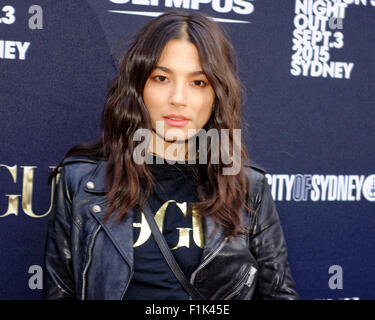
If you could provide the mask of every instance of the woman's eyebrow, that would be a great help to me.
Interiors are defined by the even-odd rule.
[[[174,72],[170,69],[166,67],[160,66],[156,66],[155,69],[159,69],[167,73],[172,73]],[[204,76],[204,72],[202,70],[198,70],[198,71],[189,72],[189,75],[199,75],[203,74]]]

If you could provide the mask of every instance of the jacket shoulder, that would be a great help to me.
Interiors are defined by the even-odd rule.
[[[101,160],[85,156],[71,156],[64,159],[60,168],[59,169],[61,176],[58,180],[63,182],[69,190],[73,194],[82,187],[79,187],[86,181],[88,177],[92,176],[99,166]]]
[[[101,160],[93,158],[86,156],[69,156],[71,157],[66,157],[63,161],[61,165],[60,170],[70,174],[72,173],[75,175],[80,175],[80,171],[81,173],[93,170],[98,164]]]
[[[250,160],[249,164],[246,164],[245,167],[248,168],[250,169],[248,170],[253,170],[257,171],[262,174],[266,174],[266,172],[265,168],[258,163],[252,160]]]
[[[88,164],[86,163],[93,164],[97,164],[100,160],[86,156],[82,156],[78,155],[79,156],[71,156],[67,157],[63,160],[62,165],[64,166],[68,164],[74,164],[72,163],[79,164]]]
[[[245,170],[245,172],[250,182],[257,182],[257,181],[265,179],[266,171],[263,166],[251,160],[250,161],[250,162],[244,166]]]
[[[266,176],[266,171],[263,166],[251,160],[250,160],[249,164],[245,164],[245,171],[247,178],[249,182],[250,189],[249,191],[251,199],[255,196],[259,196],[263,191],[265,184],[267,180],[265,174]]]

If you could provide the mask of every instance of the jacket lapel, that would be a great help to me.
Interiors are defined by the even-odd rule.
[[[105,189],[106,161],[100,161],[96,169],[86,182],[85,190],[88,192],[96,195],[95,199],[90,205],[90,212],[102,227],[112,241],[119,252],[128,264],[131,270],[133,270],[133,229],[132,227],[134,215],[133,209],[126,213],[126,217],[120,222],[117,221],[117,210],[112,214],[106,222],[104,222],[104,217],[107,209],[107,205],[105,195],[106,190]],[[98,197],[99,193],[103,196]]]
[[[217,224],[211,216],[208,216],[204,218],[204,230],[205,238],[204,242],[205,244],[204,249],[201,260],[202,261],[223,241],[224,237],[224,231],[222,226]]]

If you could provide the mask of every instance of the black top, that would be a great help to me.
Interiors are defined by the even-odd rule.
[[[203,221],[194,212],[191,207],[191,203],[197,201],[196,189],[197,183],[197,165],[189,164],[184,162],[156,164],[156,160],[163,160],[159,157],[152,156],[154,164],[148,164],[155,179],[155,189],[149,199],[150,206],[155,215],[155,219],[162,228],[162,232],[174,256],[185,275],[189,278],[200,262],[204,244],[204,238]],[[160,300],[189,299],[188,295],[173,274],[156,243],[144,216],[139,213],[135,215],[133,226],[134,244],[134,275],[125,294],[124,299]]]

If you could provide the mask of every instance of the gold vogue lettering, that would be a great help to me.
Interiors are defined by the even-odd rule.
[[[190,231],[193,230],[193,239],[195,243],[198,247],[203,248],[204,246],[202,223],[201,217],[196,210],[192,209],[192,228],[176,228],[179,233],[179,239],[177,245],[170,250],[174,250],[182,247],[189,247],[190,239]],[[163,232],[163,224],[166,210],[169,204],[173,202],[177,205],[185,217],[187,214],[187,202],[179,203],[174,200],[167,200],[158,210],[155,215],[155,220],[161,232]],[[133,227],[137,227],[141,229],[137,240],[133,245],[133,247],[137,247],[143,244],[148,240],[152,232],[142,211],[141,218],[141,223],[133,223]]]
[[[55,177],[51,184],[50,200],[50,204],[48,210],[43,214],[36,214],[33,210],[32,204],[34,187],[34,169],[38,167],[34,166],[19,166],[23,169],[22,190],[22,194],[7,194],[4,196],[8,197],[8,207],[5,213],[0,213],[0,219],[9,215],[18,215],[19,209],[19,199],[21,196],[22,205],[22,209],[25,214],[33,218],[41,218],[47,216],[51,212],[52,206],[52,202],[54,193],[55,185]],[[0,164],[0,168],[4,168],[7,169],[11,176],[11,181],[17,185],[17,165],[11,166]],[[53,166],[48,168],[54,168]],[[56,176],[59,178],[59,175]]]

